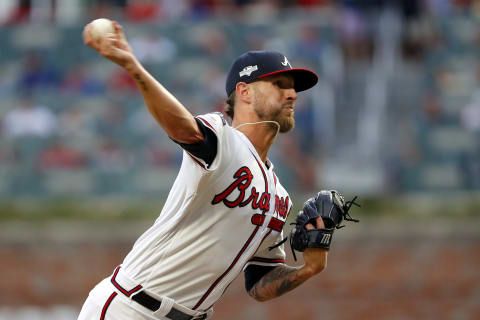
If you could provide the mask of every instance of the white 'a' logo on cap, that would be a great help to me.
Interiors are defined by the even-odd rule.
[[[287,58],[288,57],[284,57],[284,61],[280,63],[282,64],[282,65],[286,67],[287,65],[291,68],[292,68]]]

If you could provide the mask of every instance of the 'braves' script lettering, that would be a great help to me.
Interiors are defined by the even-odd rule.
[[[289,199],[288,195],[285,199],[283,197],[279,197],[277,194],[275,197],[275,212],[277,213],[281,216],[285,218],[287,217],[289,208]]]
[[[242,167],[232,176],[235,180],[223,191],[215,196],[211,203],[214,205],[223,202],[228,207],[233,208],[238,206],[243,207],[251,203],[252,209],[257,209],[259,208],[263,211],[268,211],[270,206],[270,193],[264,192],[260,195],[256,188],[257,187],[252,187],[249,195],[245,200],[246,190],[251,184],[253,177],[252,173],[248,167]],[[238,190],[238,194],[235,199],[226,199],[236,190]]]

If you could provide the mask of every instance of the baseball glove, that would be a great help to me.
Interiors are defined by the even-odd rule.
[[[329,250],[334,230],[345,226],[341,224],[343,220],[350,221],[359,222],[359,220],[353,218],[349,215],[349,211],[352,205],[360,206],[355,201],[357,196],[350,201],[345,201],[342,195],[334,190],[329,191],[323,190],[318,193],[316,197],[312,197],[306,201],[303,208],[297,215],[295,225],[291,232],[290,239],[290,244],[294,258],[296,259],[294,249],[302,252],[307,248],[321,248]],[[318,217],[322,217],[325,227],[308,230],[304,227],[310,223],[316,227],[315,221]]]

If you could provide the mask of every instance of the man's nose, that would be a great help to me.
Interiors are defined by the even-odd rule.
[[[297,93],[294,88],[290,88],[288,89],[284,89],[286,90],[285,95],[287,99],[287,100],[291,100],[295,101],[297,98]]]

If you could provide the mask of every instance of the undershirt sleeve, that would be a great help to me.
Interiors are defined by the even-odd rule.
[[[253,265],[254,264],[247,266],[244,271],[245,281],[245,287],[248,293],[250,291],[259,280],[269,272],[275,268],[276,267]]]
[[[185,150],[194,156],[203,160],[204,160],[208,167],[212,164],[217,154],[217,141],[218,139],[215,133],[209,128],[201,121],[197,118],[195,118],[198,126],[204,137],[204,140],[200,142],[191,144],[187,144],[176,142]]]

